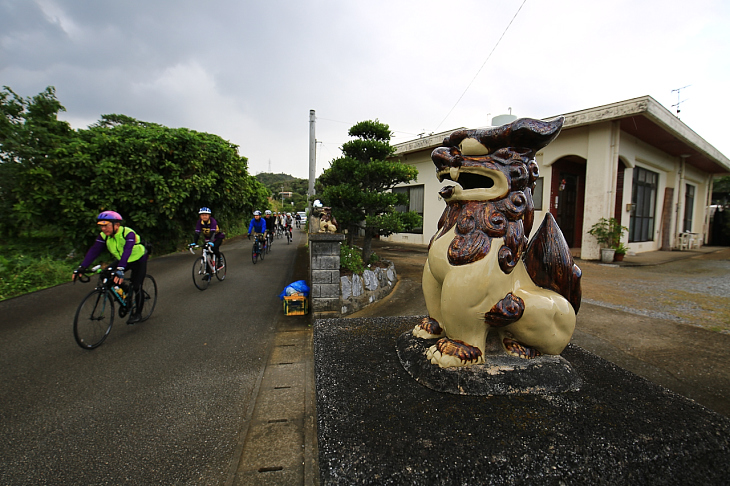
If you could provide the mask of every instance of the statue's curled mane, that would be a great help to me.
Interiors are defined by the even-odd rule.
[[[472,263],[485,257],[491,248],[492,238],[504,238],[504,244],[499,250],[499,265],[503,272],[510,273],[521,257],[527,245],[527,236],[530,232],[533,224],[534,208],[532,197],[532,190],[539,175],[539,169],[533,157],[534,151],[509,148],[504,148],[485,156],[463,156],[453,147],[443,147],[435,150],[433,156],[445,158],[451,167],[468,166],[481,166],[502,172],[508,180],[510,190],[502,199],[484,201],[478,200],[464,200],[448,201],[447,206],[438,223],[438,230],[431,242],[447,233],[455,226],[455,236],[448,249],[448,260],[453,265],[462,265]],[[440,192],[447,201],[453,190],[450,186]]]

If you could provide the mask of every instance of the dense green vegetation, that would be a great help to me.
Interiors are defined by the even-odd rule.
[[[290,212],[305,211],[307,204],[308,180],[297,178],[287,174],[260,173],[255,176],[257,180],[267,188],[272,193],[272,202],[273,208],[279,211]],[[279,192],[292,192],[292,196],[282,198]]]
[[[77,264],[97,233],[95,218],[101,210],[112,209],[125,216],[125,222],[155,247],[157,253],[170,252],[190,239],[200,206],[209,206],[225,231],[230,234],[247,222],[253,208],[267,208],[269,191],[248,173],[247,159],[239,155],[237,146],[215,135],[182,128],[172,129],[158,124],[140,121],[124,115],[103,115],[99,122],[86,129],[73,130],[67,123],[57,118],[64,109],[51,86],[34,97],[22,98],[5,86],[0,93],[0,246],[3,258],[0,262],[0,299],[56,282],[51,276],[55,271],[35,267],[42,262],[61,266],[60,274],[68,276],[67,270]],[[28,274],[40,275],[41,283],[37,283]]]

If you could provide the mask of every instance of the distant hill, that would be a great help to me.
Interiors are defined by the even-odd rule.
[[[305,210],[307,203],[308,180],[296,178],[288,174],[281,173],[277,174],[269,173],[260,173],[255,176],[256,179],[271,191],[273,200],[277,202],[274,209],[288,211],[301,211]],[[292,192],[292,198],[283,198],[283,208],[281,205],[282,199],[279,192]]]

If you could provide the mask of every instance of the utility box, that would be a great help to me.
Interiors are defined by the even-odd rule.
[[[287,316],[305,315],[308,311],[308,298],[303,296],[291,295],[293,296],[285,296],[283,302],[284,311]]]

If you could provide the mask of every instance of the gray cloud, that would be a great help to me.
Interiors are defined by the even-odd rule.
[[[522,3],[491,0],[345,2],[334,0],[307,1],[284,0],[263,2],[224,0],[205,2],[170,0],[113,2],[98,0],[0,0],[0,82],[29,97],[53,84],[68,112],[63,116],[79,128],[108,113],[120,113],[144,120],[218,134],[239,145],[254,172],[268,170],[269,159],[273,170],[307,177],[309,108],[317,110],[318,162],[321,170],[337,153],[351,124],[377,117],[397,133],[394,142],[409,140],[416,133],[484,125],[510,107],[520,116],[545,117],[648,94],[668,106],[675,102],[670,90],[692,83],[682,120],[722,151],[730,151],[716,119],[730,107],[723,92],[729,62],[707,53],[728,51],[730,42],[724,28],[730,17],[729,8],[719,1],[699,0],[690,5],[678,0],[635,2],[624,0],[591,6],[582,1],[526,2],[496,49],[490,53]],[[453,107],[471,81],[471,86],[457,106]]]

